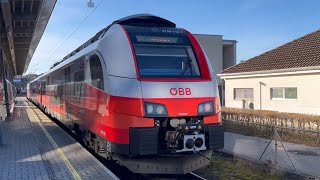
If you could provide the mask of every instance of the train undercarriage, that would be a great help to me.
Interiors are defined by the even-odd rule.
[[[193,118],[164,118],[156,120],[156,128],[131,128],[130,131],[131,136],[130,137],[129,154],[112,153],[115,151],[114,144],[104,139],[89,131],[86,131],[83,139],[85,144],[89,147],[94,150],[96,154],[107,159],[116,161],[121,165],[127,167],[131,172],[142,174],[185,174],[205,166],[209,164],[211,159],[212,148],[216,149],[222,147],[223,147],[223,127],[220,125],[209,125],[209,127],[204,126],[201,119],[195,117]],[[207,149],[209,146],[211,149]]]

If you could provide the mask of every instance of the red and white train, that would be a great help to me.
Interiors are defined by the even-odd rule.
[[[59,63],[55,64],[49,72],[43,74],[28,84],[27,97],[46,113],[56,118],[83,138],[86,145],[94,149],[99,155],[116,160],[136,173],[150,173],[183,174],[200,168],[208,164],[213,149],[224,148],[224,132],[221,122],[219,97],[216,80],[208,58],[198,42],[190,32],[181,28],[177,28],[174,23],[156,16],[144,14],[131,16],[118,20],[99,32],[92,38],[67,56]]]

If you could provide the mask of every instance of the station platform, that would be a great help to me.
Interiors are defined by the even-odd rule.
[[[3,145],[0,145],[0,180],[13,179],[77,179],[93,179],[97,180],[104,179],[118,179],[113,173],[102,164],[91,154],[68,134],[47,117],[47,116],[24,97],[17,97],[12,121],[1,121],[2,129]]]

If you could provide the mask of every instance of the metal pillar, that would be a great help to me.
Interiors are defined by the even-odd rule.
[[[2,72],[3,71],[4,71],[4,67],[3,67],[4,65],[2,55],[2,49],[0,44],[0,72],[1,72],[0,75],[2,74],[3,77],[4,77],[3,75],[6,73]],[[2,134],[2,124],[1,126],[2,122],[2,118],[0,115],[0,145],[3,145]],[[4,79],[5,79],[5,78],[2,78]],[[1,82],[1,78],[0,80]]]
[[[0,146],[3,145],[2,132],[2,124],[1,126],[2,122],[2,118],[0,115]]]
[[[0,69],[2,72],[3,86],[5,98],[5,103],[7,118],[10,118],[11,117],[9,104],[8,91],[7,87],[6,74],[6,70],[5,65],[3,59],[3,54],[1,46],[0,48]]]

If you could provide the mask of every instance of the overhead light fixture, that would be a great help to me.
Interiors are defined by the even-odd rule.
[[[89,8],[93,8],[94,6],[94,2],[91,1],[93,0],[89,0],[89,3],[88,1],[87,5]]]

